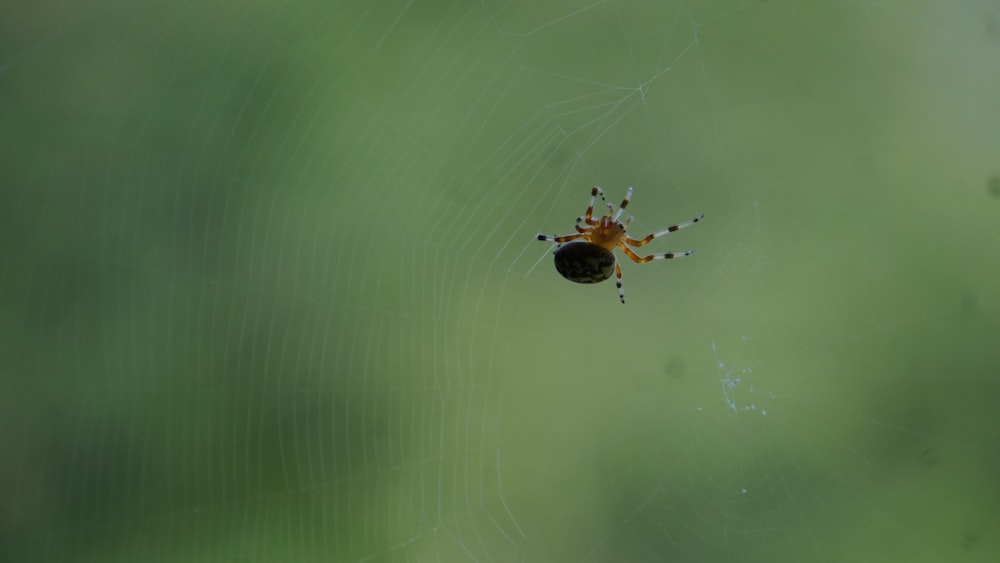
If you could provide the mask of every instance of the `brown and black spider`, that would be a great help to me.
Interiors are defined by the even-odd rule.
[[[629,187],[625,197],[616,212],[613,204],[607,204],[608,213],[598,219],[593,218],[594,203],[599,194],[604,201],[604,192],[596,185],[592,190],[588,207],[583,217],[578,217],[575,226],[576,234],[557,236],[538,234],[537,240],[554,242],[559,245],[554,253],[554,260],[557,271],[568,280],[579,283],[597,283],[608,279],[614,271],[621,303],[625,303],[621,269],[613,249],[618,247],[633,261],[640,264],[656,260],[678,258],[693,255],[693,250],[662,253],[639,257],[630,247],[641,247],[655,239],[699,222],[704,218],[703,214],[687,222],[674,225],[648,235],[641,239],[634,239],[626,235],[626,227],[634,217],[628,216],[623,224],[619,219],[632,197],[633,188]],[[567,245],[561,243],[577,241]]]

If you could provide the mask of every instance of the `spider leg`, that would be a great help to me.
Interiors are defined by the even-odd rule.
[[[625,302],[624,292],[622,282],[622,274],[619,262],[616,260],[615,261],[616,283],[621,303],[624,304]]]
[[[695,224],[699,222],[704,218],[704,214],[703,214],[686,222],[673,225],[662,230],[648,235],[642,239],[634,239],[630,237],[625,237],[625,242],[634,247],[640,247],[645,245],[655,239],[678,230]]]
[[[562,243],[584,238],[588,235],[589,231],[585,232],[579,232],[575,234],[553,236],[555,235],[546,235],[540,232],[537,236],[537,240],[553,242],[558,243]]]
[[[629,187],[627,191],[626,195],[619,207],[617,211],[611,221],[618,221],[618,220],[630,201],[633,193],[633,188]],[[613,207],[609,207],[611,211],[614,211]]]
[[[649,262],[654,260],[665,259],[670,259],[684,257],[692,255],[695,251],[691,250],[676,252],[671,252],[649,255],[644,257],[640,257],[630,248],[620,241],[618,245],[629,258],[635,262],[640,264]]]
[[[590,224],[586,223],[584,217],[578,217],[574,226],[575,231],[582,233],[585,232],[592,232],[596,226],[600,224],[599,220],[592,219]]]
[[[592,218],[595,201],[597,196],[600,195],[601,199],[605,201],[605,195],[602,189],[597,186],[593,186],[588,206],[584,218],[578,218],[577,222],[585,221],[589,225],[596,225],[600,222]]]

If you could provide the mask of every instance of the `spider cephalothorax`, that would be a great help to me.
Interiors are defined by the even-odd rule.
[[[584,216],[577,219],[575,227],[577,234],[557,236],[537,234],[538,240],[557,242],[559,246],[554,254],[555,267],[562,276],[571,281],[579,283],[596,283],[606,280],[615,272],[620,301],[624,303],[621,269],[614,252],[616,247],[621,249],[629,258],[638,263],[689,256],[694,251],[671,252],[639,257],[630,247],[641,247],[659,237],[696,223],[703,219],[703,214],[687,222],[671,226],[640,239],[634,239],[626,235],[626,227],[633,219],[629,215],[623,224],[620,219],[632,196],[633,188],[629,188],[617,211],[612,204],[607,204],[609,213],[597,219],[593,218],[594,204],[598,195],[604,200],[604,192],[596,185],[592,190],[589,204]]]

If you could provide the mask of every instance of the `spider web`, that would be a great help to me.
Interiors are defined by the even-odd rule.
[[[992,2],[686,1],[409,2],[89,2],[5,7],[0,32],[2,306],[2,560],[25,561],[994,561],[998,553],[998,324],[1000,177],[996,61],[1000,53],[1000,13]],[[705,222],[654,241],[648,252],[696,249],[690,259],[623,265],[627,304],[620,305],[613,283],[579,286],[559,278],[537,233],[570,233],[595,183],[616,203],[634,185],[632,236],[706,213]]]

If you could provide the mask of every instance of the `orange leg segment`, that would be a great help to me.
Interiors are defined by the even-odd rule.
[[[693,254],[691,250],[679,252],[672,252],[649,255],[644,257],[640,257],[630,248],[620,241],[617,246],[633,261],[640,264],[649,262],[654,260],[679,258],[689,256]]]
[[[704,214],[703,214],[689,221],[670,226],[662,230],[648,235],[642,239],[634,239],[630,237],[625,237],[625,242],[634,247],[640,247],[645,245],[655,239],[700,222],[704,218]]]

